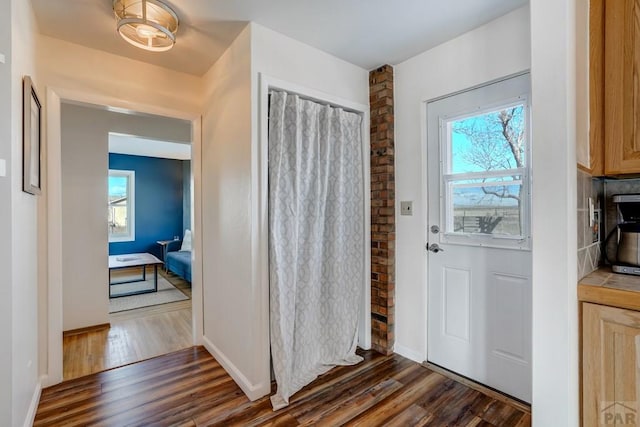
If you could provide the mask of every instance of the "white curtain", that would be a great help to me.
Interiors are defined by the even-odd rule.
[[[277,392],[271,399],[274,410],[287,406],[291,395],[336,365],[349,365],[358,363],[363,359],[355,354],[361,290],[364,282],[364,231],[361,117],[357,114],[307,100],[284,92],[272,91],[270,95],[269,146],[269,225],[271,349]]]

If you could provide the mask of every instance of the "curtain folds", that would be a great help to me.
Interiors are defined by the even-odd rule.
[[[361,293],[364,280],[364,210],[361,117],[357,114],[278,91],[271,91],[269,117],[269,232],[271,352],[278,393],[271,397],[274,410],[287,406],[291,395],[334,366],[356,364],[363,359],[355,354]]]

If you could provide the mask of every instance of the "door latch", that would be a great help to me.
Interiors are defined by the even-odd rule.
[[[435,243],[431,244],[427,243],[426,245],[426,249],[429,251],[434,252],[432,253],[444,252],[444,249],[440,247],[439,246],[439,245]]]

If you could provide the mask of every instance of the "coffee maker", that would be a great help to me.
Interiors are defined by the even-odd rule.
[[[613,272],[636,275],[640,275],[640,194],[625,194],[621,195],[613,195],[613,201],[617,207],[617,226],[609,235],[605,241],[604,250],[605,258],[611,263]],[[610,260],[607,253],[607,244],[614,234],[617,234],[617,248],[615,260]]]

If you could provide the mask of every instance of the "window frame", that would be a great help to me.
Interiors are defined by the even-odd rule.
[[[441,243],[474,246],[527,250],[531,250],[531,142],[531,133],[530,120],[531,110],[528,94],[522,94],[516,97],[507,98],[497,102],[485,104],[453,114],[444,115],[439,118],[440,148],[440,166],[441,170],[440,179],[440,224],[444,225],[441,235]],[[510,169],[479,172],[452,173],[452,165],[453,151],[451,124],[458,121],[510,108],[519,105],[523,106],[523,115],[526,140],[524,149],[525,163],[524,167]],[[463,180],[489,178],[509,177],[519,175],[522,187],[523,198],[521,207],[522,233],[518,236],[494,234],[456,232],[452,231],[454,222],[453,209],[453,182]],[[500,186],[505,185],[498,182],[494,186]]]
[[[126,242],[135,241],[135,171],[130,170],[108,169],[108,177],[127,177],[127,224],[128,232],[126,233],[112,234],[109,229],[109,224],[107,224],[108,239],[109,243]],[[108,183],[107,200],[108,206],[109,208],[109,185]]]

